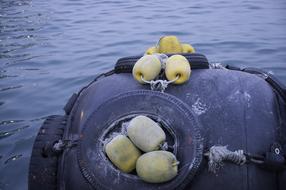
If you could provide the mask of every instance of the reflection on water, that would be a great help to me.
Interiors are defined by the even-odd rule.
[[[221,0],[214,3],[210,0],[193,2],[163,0],[151,1],[125,0],[127,1],[111,0],[98,1],[88,0],[78,1],[72,0],[52,1],[12,0],[0,0],[0,189],[26,189],[29,158],[34,138],[40,125],[45,117],[52,114],[63,114],[62,108],[70,94],[94,78],[96,74],[110,69],[119,57],[140,54],[148,47],[155,44],[161,35],[176,35],[184,42],[192,43],[198,52],[205,54],[211,61],[246,67],[257,67],[265,69],[277,77],[286,84],[286,34],[286,1],[282,0],[270,1],[262,0],[246,1],[248,0],[232,1]]]

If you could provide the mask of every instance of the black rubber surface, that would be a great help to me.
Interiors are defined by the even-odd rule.
[[[78,162],[80,166],[82,174],[91,185],[96,189],[109,190],[114,189],[119,190],[130,189],[151,190],[158,189],[163,190],[182,189],[189,183],[199,167],[202,159],[203,143],[200,130],[201,128],[196,118],[188,106],[174,96],[158,92],[146,90],[137,90],[118,95],[101,105],[89,118],[85,125],[84,131],[81,136],[83,137],[78,150]],[[112,124],[123,118],[143,114],[152,117],[156,120],[160,120],[166,123],[165,127],[175,138],[175,153],[180,163],[178,175],[172,180],[166,183],[156,184],[145,183],[135,175],[127,174],[122,172],[115,168],[107,158],[103,150],[103,138],[105,133],[107,133]]]
[[[51,146],[57,141],[62,138],[63,133],[66,125],[66,116],[53,115],[48,117],[45,121],[41,127],[34,143],[33,149],[30,162],[29,175],[29,190],[57,190],[57,179],[58,159],[58,155],[47,154],[46,148]]]

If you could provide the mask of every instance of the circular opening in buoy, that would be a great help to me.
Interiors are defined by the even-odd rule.
[[[124,189],[128,187],[135,189],[139,187],[143,189],[175,189],[178,187],[185,187],[194,176],[200,166],[203,156],[204,145],[203,147],[204,138],[201,135],[201,127],[195,115],[190,108],[186,104],[170,94],[147,90],[134,90],[117,95],[92,109],[95,109],[82,124],[82,129],[79,135],[80,139],[77,147],[75,146],[77,163],[84,178],[91,184],[93,188],[108,189],[115,187],[119,189]],[[147,116],[152,124],[155,121],[160,124],[161,130],[166,132],[164,140],[166,140],[166,135],[170,148],[173,144],[174,150],[168,149],[169,152],[161,157],[160,154],[148,154],[153,152],[144,153],[148,156],[144,158],[144,154],[138,158],[138,154],[133,154],[132,150],[124,147],[132,147],[128,141],[127,137],[122,135],[115,139],[115,143],[109,143],[104,147],[104,140],[107,140],[109,136],[115,132],[121,132],[123,123],[132,122],[130,126],[136,126],[132,120],[141,115]],[[131,172],[134,167],[134,162],[140,161],[143,156],[143,160],[138,168],[138,173],[129,174],[124,172]],[[168,171],[169,180],[162,183],[153,176],[158,174],[163,177]],[[149,137],[147,132],[142,134],[141,129],[139,135],[144,143],[144,138]],[[169,158],[164,165],[165,170],[159,171],[163,166],[160,164],[164,162],[163,158]],[[130,134],[133,144],[140,139]],[[144,169],[149,179],[144,179],[142,173]],[[180,161],[179,165],[172,167],[176,161]],[[150,178],[157,180],[156,183],[149,180]],[[154,134],[151,129],[149,134]],[[154,162],[154,167],[149,165]],[[162,138],[158,138],[160,143]],[[124,155],[128,156],[124,160]],[[118,160],[115,159],[118,154]]]
[[[129,124],[130,121],[137,116],[142,115],[143,115],[151,119],[157,123],[163,130],[165,132],[166,138],[165,142],[160,149],[161,150],[165,150],[171,152],[176,156],[177,156],[177,148],[178,150],[177,144],[178,144],[176,136],[169,123],[161,119],[159,116],[147,114],[131,114],[133,115],[128,115],[118,119],[111,124],[105,131],[101,137],[100,139],[101,143],[101,153],[108,161],[112,167],[112,168],[116,170],[122,174],[128,177],[136,177],[137,179],[137,175],[136,170],[131,171],[133,172],[127,173],[121,172],[110,160],[106,154],[104,150],[105,149],[105,145],[118,135],[123,135],[127,136],[127,128]]]

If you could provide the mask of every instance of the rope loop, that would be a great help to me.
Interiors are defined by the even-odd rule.
[[[141,79],[144,83],[149,84],[150,84],[151,88],[151,90],[155,91],[159,91],[164,92],[166,88],[167,88],[169,84],[173,83],[180,78],[179,77],[178,75],[175,79],[174,79],[170,81],[166,80],[153,80],[149,81],[144,79],[142,75],[141,78]]]

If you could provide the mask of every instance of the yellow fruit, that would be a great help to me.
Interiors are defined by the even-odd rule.
[[[114,165],[118,167],[121,171],[128,173],[135,169],[137,160],[141,154],[140,152],[127,137],[122,135],[119,135],[114,138],[108,143],[107,143],[105,147],[105,151],[108,157]]]
[[[177,84],[181,84],[185,82],[189,79],[191,73],[191,69],[190,65],[188,61],[184,56],[180,55],[174,55],[170,57],[169,57],[166,62],[165,74],[168,80],[170,81],[176,79],[177,76],[179,78],[173,83]]]
[[[189,44],[182,44],[182,53],[195,53],[195,49]]]
[[[145,53],[145,54],[150,55],[156,53],[157,53],[157,49],[154,45],[153,47],[148,48]]]
[[[135,64],[132,71],[133,75],[134,78],[141,83],[144,83],[144,81],[142,81],[141,77],[145,78],[143,79],[149,81],[155,79],[161,71],[161,63],[159,59],[156,55],[145,55],[139,59]]]
[[[162,37],[159,41],[159,45],[158,52],[161,53],[180,53],[182,52],[182,48],[180,43],[177,37],[175,36],[166,36]]]
[[[146,153],[139,157],[136,164],[136,171],[139,177],[143,180],[150,183],[160,183],[168,181],[172,179],[177,175],[178,171],[178,162],[176,158],[172,153],[165,151],[152,151],[154,152],[150,152]]]
[[[166,136],[164,132],[160,126],[155,122],[151,119],[145,116],[137,116],[131,120],[127,128],[127,134],[128,136],[135,145],[140,149],[145,152],[147,152],[159,149],[161,144],[166,140]]]

